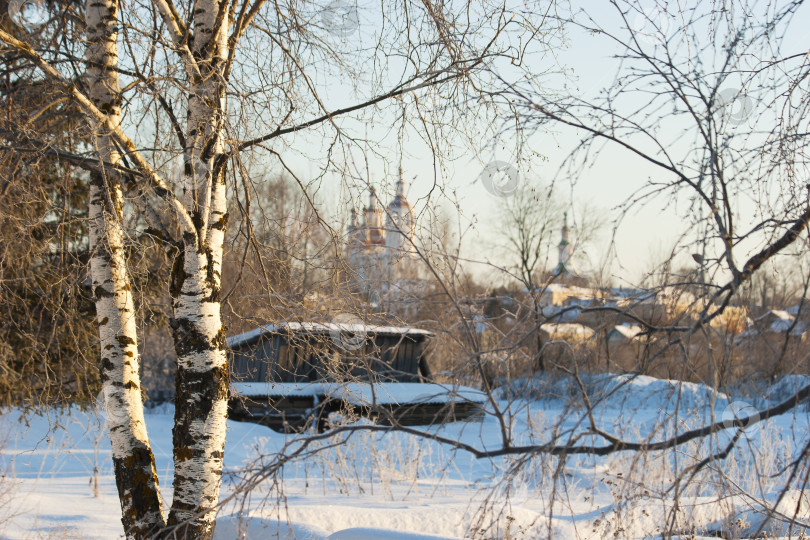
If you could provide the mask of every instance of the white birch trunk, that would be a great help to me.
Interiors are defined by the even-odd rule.
[[[106,402],[114,468],[122,511],[122,521],[127,538],[142,538],[155,534],[164,524],[153,455],[149,443],[144,419],[139,373],[139,359],[134,304],[126,263],[122,222],[122,189],[102,172],[92,175],[89,209],[90,242],[92,253],[90,268],[99,328],[103,395]],[[90,97],[94,105],[105,114],[112,125],[120,126],[120,89],[118,76],[114,69],[117,64],[117,0],[90,0],[86,6],[88,75],[90,84]],[[94,140],[101,162],[120,163],[120,158],[105,127],[96,122]]]
[[[225,440],[228,393],[228,370],[220,310],[221,268],[225,227],[227,218],[223,167],[213,176],[215,165],[222,154],[222,132],[224,83],[222,72],[227,46],[228,16],[218,0],[201,0],[196,4],[194,27],[195,34],[193,54],[202,77],[191,81],[189,97],[185,179],[183,200],[195,224],[195,234],[183,234],[183,252],[177,258],[172,274],[173,328],[177,361],[174,442],[175,475],[173,500],[168,522],[180,538],[212,538],[220,489]]]
[[[212,535],[220,487],[225,442],[228,389],[228,374],[221,319],[218,289],[213,289],[208,254],[195,253],[194,246],[187,246],[182,261],[182,287],[173,299],[174,317],[173,326],[178,362],[176,380],[177,396],[175,400],[174,451],[175,472],[174,481],[174,497],[169,518],[169,526],[178,526],[179,538],[208,538]]]

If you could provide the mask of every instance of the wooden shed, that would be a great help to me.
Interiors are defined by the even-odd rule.
[[[328,381],[422,382],[430,379],[430,371],[424,353],[427,340],[433,334],[426,330],[401,327],[329,323],[285,323],[266,326],[226,339],[233,356],[230,363],[232,380],[238,382],[269,382],[286,383]]]
[[[480,416],[486,396],[477,390],[463,387],[450,387],[433,383],[425,351],[431,332],[416,328],[333,323],[294,322],[268,325],[227,339],[231,354],[231,397],[228,411],[231,418],[256,422],[280,431],[301,430],[314,423],[322,429],[329,413],[348,410],[384,424],[420,425]]]

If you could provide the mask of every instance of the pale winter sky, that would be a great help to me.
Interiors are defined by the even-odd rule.
[[[430,204],[443,206],[447,215],[455,216],[456,202],[460,210],[463,239],[462,257],[507,264],[494,247],[498,245],[496,207],[499,199],[481,185],[482,166],[494,161],[515,162],[515,156],[490,148],[478,153],[470,152],[443,163],[437,177],[429,151],[417,133],[409,133],[400,147],[390,119],[374,118],[366,125],[341,120],[343,129],[373,141],[374,146],[365,159],[356,155],[355,171],[376,186],[384,204],[390,199],[402,148],[402,165],[408,185],[408,197],[420,210],[430,193]],[[538,132],[529,140],[532,152],[522,156],[521,181],[555,182],[559,194],[571,205],[559,210],[561,222],[563,210],[569,210],[576,224],[582,204],[603,215],[607,225],[596,242],[589,246],[586,267],[601,265],[613,235],[612,225],[619,216],[616,207],[627,200],[659,172],[627,152],[612,146],[604,146],[598,160],[575,179],[558,174],[560,162],[577,141],[571,132]],[[615,256],[608,272],[615,285],[635,285],[653,265],[664,260],[682,235],[697,235],[681,221],[687,210],[686,200],[651,199],[621,220],[615,236]],[[560,77],[553,84],[585,99],[593,98],[614,81],[619,64],[613,56],[621,51],[603,36],[570,29],[566,47],[556,51],[556,62],[570,70],[567,79]],[[321,169],[316,156],[325,156],[330,141],[313,140],[309,134],[293,135],[286,139],[285,161],[303,178],[312,178]],[[368,200],[360,181],[348,188],[338,175],[327,174],[318,191],[318,200],[328,205],[335,219],[345,219],[349,208],[344,202],[351,198],[358,208]],[[810,8],[804,6],[792,23],[793,33],[788,35],[781,46],[785,54],[793,54],[808,48],[799,28],[810,25]],[[357,101],[348,82],[330,80],[324,75],[325,94],[332,108]],[[614,8],[590,1],[581,8],[606,28],[621,32]],[[361,0],[358,36],[373,31],[374,22],[365,17]],[[487,272],[487,266],[470,263],[467,268],[483,277]],[[549,256],[550,268],[556,261],[556,251]],[[545,67],[541,59],[538,70],[555,64],[550,59]],[[694,264],[688,258],[677,261],[682,265]],[[632,23],[641,25],[644,33],[644,23],[636,19]],[[344,39],[358,39],[351,34]],[[680,141],[675,137],[675,149]]]
[[[443,205],[445,215],[455,216],[456,202],[462,213],[458,224],[463,235],[462,256],[468,259],[505,264],[502,255],[493,247],[503,243],[496,233],[498,226],[495,209],[500,201],[480,181],[485,164],[496,161],[514,163],[516,158],[505,149],[489,148],[480,153],[469,152],[450,161],[442,162],[437,178],[430,152],[417,133],[410,133],[403,145],[402,165],[408,186],[407,196],[420,210],[430,194],[430,204]],[[646,179],[652,170],[618,150],[608,149],[595,166],[575,179],[557,175],[559,163],[575,142],[570,133],[538,133],[531,138],[533,157],[522,156],[520,182],[531,181],[546,184],[554,180],[561,199],[574,205],[559,208],[558,220],[561,224],[563,211],[568,210],[572,225],[582,217],[577,214],[583,204],[603,214],[607,223],[597,242],[588,247],[589,265],[599,265],[607,249],[612,235],[613,208],[627,199]],[[653,262],[661,260],[672,245],[679,223],[676,214],[654,201],[639,212],[626,217],[616,236],[616,259],[611,270],[617,284],[636,281]],[[563,84],[583,97],[594,97],[601,88],[611,84],[616,74],[617,64],[610,57],[617,50],[605,46],[606,40],[580,32],[570,31],[566,48],[556,50],[557,60],[549,58],[538,70],[560,63],[571,70],[567,79],[551,79],[559,90]],[[342,127],[378,143],[365,159],[359,156],[356,166],[358,176],[367,176],[381,194],[383,204],[390,199],[400,157],[390,121],[360,126],[344,120]],[[291,152],[284,159],[302,178],[313,177],[320,167],[310,156],[325,155],[326,145],[302,135],[288,140]],[[347,190],[337,174],[325,176],[327,181],[321,184],[319,199],[331,205],[337,200],[353,198],[358,209],[367,202],[367,195],[357,187]],[[327,95],[336,102],[352,103],[351,89],[330,81]],[[488,272],[487,265],[467,264],[469,270],[483,277]],[[557,254],[555,249],[548,260],[551,268],[556,262]],[[360,16],[360,31],[365,24],[373,24]],[[380,156],[373,155],[386,149],[391,151]],[[509,134],[502,138],[509,148]]]
[[[660,172],[616,146],[606,146],[595,164],[575,179],[558,174],[560,161],[577,141],[570,132],[537,133],[532,139],[532,148],[542,154],[542,158],[532,160],[530,173],[525,176],[548,182],[555,178],[561,194],[573,203],[575,218],[581,202],[603,214],[610,225],[619,214],[614,210],[651,178]],[[615,238],[615,259],[609,270],[615,285],[635,284],[655,264],[665,259],[681,235],[691,233],[681,218],[686,211],[685,201],[676,204],[664,197],[648,201],[646,205],[625,216],[617,230]],[[454,162],[446,177],[449,189],[455,189],[463,212],[475,225],[475,231],[466,235],[463,254],[470,259],[485,259],[503,264],[503,259],[488,248],[498,244],[496,215],[492,212],[498,199],[485,189],[480,181],[481,165],[479,157],[471,155],[468,160],[461,159]],[[619,64],[613,56],[619,51],[603,36],[571,31],[566,48],[558,52],[558,61],[573,70],[574,78],[566,86],[584,98],[594,98],[601,89],[612,84]],[[415,178],[408,194],[412,201],[425,194],[432,186],[433,172],[430,162],[412,160],[404,163],[407,179]],[[787,55],[807,50],[807,39],[800,29],[810,27],[810,8],[804,6],[798,13],[782,43],[782,51]],[[610,242],[613,228],[608,224],[597,242],[587,248],[591,265],[599,264]],[[584,9],[596,20],[607,26],[611,18],[610,8],[593,9],[589,2]],[[491,156],[493,160],[510,161],[511,156],[498,154],[497,149]],[[688,257],[678,261],[683,265],[695,265]],[[557,252],[550,254],[550,266],[556,262]],[[571,179],[577,181],[574,187],[569,186]]]

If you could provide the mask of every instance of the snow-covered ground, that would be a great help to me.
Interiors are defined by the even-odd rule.
[[[744,537],[757,531],[765,516],[763,509],[779,504],[766,532],[796,537],[810,520],[810,496],[798,497],[810,471],[806,463],[794,468],[810,438],[810,417],[804,404],[786,414],[749,427],[735,449],[725,459],[710,463],[690,479],[690,466],[725,447],[736,431],[729,429],[701,442],[692,442],[665,453],[619,453],[603,457],[569,456],[565,459],[540,455],[476,459],[469,453],[406,433],[357,432],[318,442],[274,474],[266,475],[247,492],[240,488],[273,465],[280,451],[295,452],[303,435],[283,435],[257,425],[229,421],[225,473],[217,538],[397,539],[448,538],[655,538],[667,534]],[[0,418],[0,469],[6,476],[0,483],[0,537],[12,539],[67,538],[116,538],[123,535],[103,413],[73,409],[42,416],[6,410]],[[582,378],[598,428],[629,440],[659,440],[681,430],[751,412],[780,402],[808,380],[801,378],[786,379],[758,396],[726,396],[703,386],[638,377],[598,375]],[[515,445],[543,443],[605,444],[605,440],[590,433],[579,385],[568,379],[520,381],[498,391],[498,407],[505,412]],[[171,499],[171,407],[161,407],[146,415],[166,507]],[[449,424],[429,431],[482,449],[499,447],[504,426],[491,414],[484,421]]]

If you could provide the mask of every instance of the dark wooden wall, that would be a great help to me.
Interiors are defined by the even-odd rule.
[[[257,341],[238,347],[232,351],[231,364],[232,377],[235,382],[289,382],[367,380],[384,381],[417,382],[421,380],[419,367],[420,359],[425,347],[425,335],[381,335],[371,336],[363,347],[354,351],[346,351],[331,341],[328,335],[284,334],[264,334]]]

